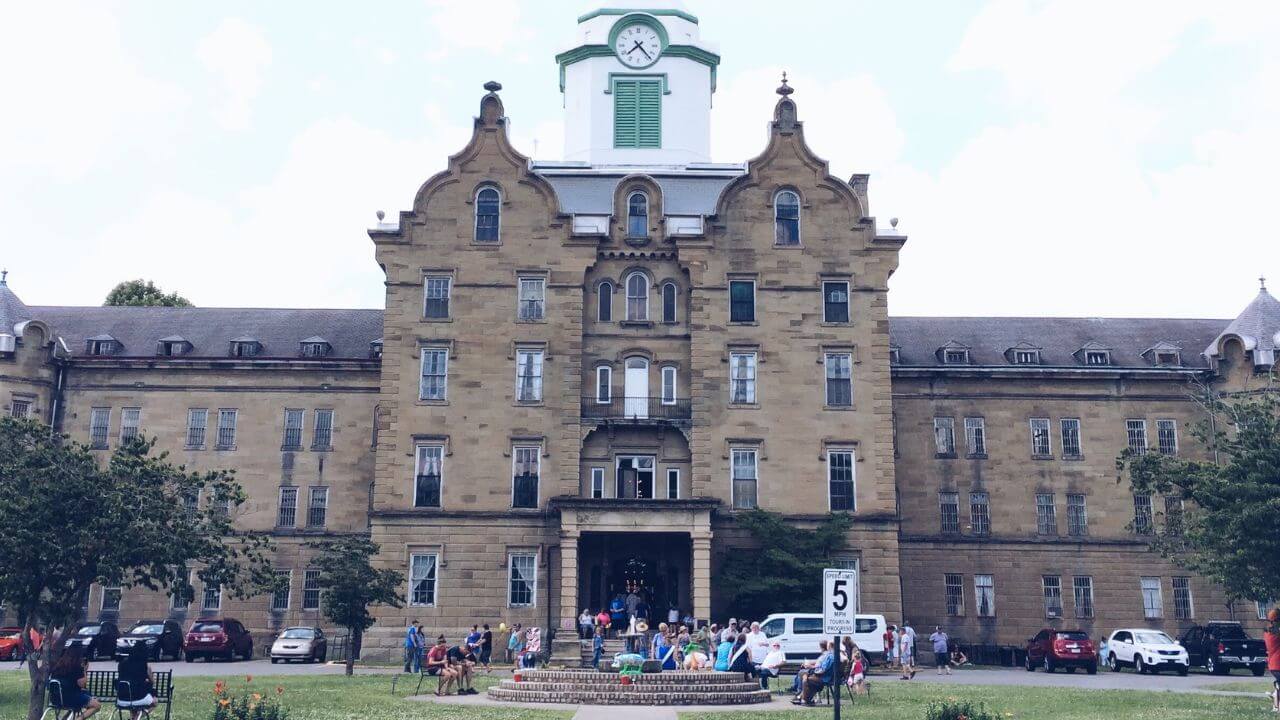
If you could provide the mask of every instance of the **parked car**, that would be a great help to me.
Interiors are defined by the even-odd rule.
[[[21,634],[24,628],[18,627],[0,627],[0,660],[20,660],[22,656]]]
[[[65,647],[80,646],[84,648],[85,658],[108,658],[113,657],[119,632],[118,628],[113,621],[99,621],[81,624],[75,633],[67,637],[64,643]]]
[[[270,650],[270,659],[273,664],[283,661],[300,660],[307,662],[324,662],[327,658],[327,640],[321,627],[290,627],[281,632],[277,637]]]
[[[185,636],[183,649],[187,663],[202,657],[208,660],[216,657],[231,660],[238,656],[246,660],[252,659],[253,649],[251,634],[239,621],[231,618],[203,619],[195,622]]]
[[[1249,638],[1240,622],[1212,621],[1202,626],[1193,626],[1184,633],[1180,641],[1188,652],[1191,666],[1203,666],[1211,674],[1226,674],[1235,668],[1249,668],[1255,676],[1262,676],[1266,670],[1266,649],[1263,641]]]
[[[817,658],[818,654],[817,641],[823,638],[823,616],[819,614],[783,613],[769,615],[761,625],[762,632],[771,640],[778,640],[788,662]],[[851,636],[859,649],[873,661],[884,657],[882,636],[888,625],[883,615],[860,614],[855,616],[855,633]]]
[[[1139,673],[1153,672],[1158,673],[1163,669],[1173,669],[1183,676],[1188,673],[1189,662],[1187,650],[1162,631],[1138,628],[1115,630],[1108,639],[1106,646],[1106,661],[1112,672],[1119,672],[1123,666],[1131,666]]]
[[[1045,628],[1027,641],[1025,667],[1028,672],[1033,672],[1037,667],[1041,667],[1047,672],[1052,673],[1058,668],[1064,668],[1068,672],[1074,672],[1076,668],[1084,668],[1088,674],[1096,674],[1098,665],[1096,650],[1087,633],[1077,630],[1059,630],[1051,628]]]
[[[123,657],[136,643],[143,643],[148,646],[150,659],[161,660],[165,655],[175,660],[182,659],[183,633],[179,624],[172,620],[144,620],[138,622],[116,641],[116,657]]]

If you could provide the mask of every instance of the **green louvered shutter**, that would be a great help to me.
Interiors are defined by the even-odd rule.
[[[661,148],[661,89],[658,81],[644,81],[639,84],[637,96],[638,114],[638,132],[637,147],[644,148]]]
[[[614,148],[661,148],[661,84],[660,80],[615,79],[613,89],[615,109],[614,122]]]

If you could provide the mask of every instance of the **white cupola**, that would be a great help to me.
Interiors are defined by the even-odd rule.
[[[557,55],[565,112],[565,160],[600,165],[656,165],[679,166],[710,161],[710,111],[719,57],[714,48],[700,41],[698,19],[674,3],[636,1],[624,9],[604,8],[579,16],[576,46]]]

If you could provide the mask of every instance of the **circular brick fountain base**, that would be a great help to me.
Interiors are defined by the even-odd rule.
[[[617,705],[723,705],[765,703],[771,701],[769,692],[760,688],[759,683],[745,678],[741,673],[715,672],[688,672],[676,671],[644,674],[623,685],[620,674],[582,670],[523,670],[520,682],[505,680],[487,690],[490,698],[501,701]]]

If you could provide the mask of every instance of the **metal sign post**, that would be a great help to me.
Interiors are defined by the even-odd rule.
[[[835,720],[840,720],[840,683],[844,680],[842,676],[841,635],[853,635],[856,628],[856,610],[858,606],[858,587],[856,571],[851,569],[828,569],[823,570],[823,633],[833,637],[835,645],[832,649],[832,655],[834,659],[833,678],[833,708]]]

